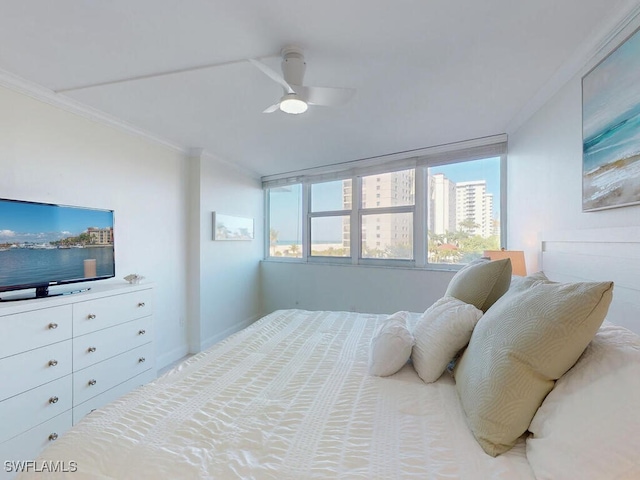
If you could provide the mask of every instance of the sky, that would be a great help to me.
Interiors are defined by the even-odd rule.
[[[270,207],[272,214],[272,223],[271,227],[278,231],[278,240],[286,242],[301,238],[301,222],[300,185],[292,185],[272,190],[270,198]],[[494,215],[496,215],[500,205],[500,157],[459,163],[430,168],[430,174],[443,173],[450,181],[457,182],[480,180],[487,180],[487,193],[494,194]],[[342,208],[342,181],[337,181],[313,185],[311,198],[312,211],[338,210]],[[327,235],[322,235],[318,231],[314,236],[316,241],[327,241],[340,237],[342,221],[339,217],[332,222],[333,227]]]
[[[499,206],[500,202],[500,157],[487,159],[465,162],[430,168],[430,174],[443,173],[450,180],[457,183],[460,182],[485,179],[487,183],[487,193],[494,194],[494,206]]]
[[[88,227],[105,228],[113,226],[113,212],[105,210],[98,210],[82,208],[40,204],[5,200],[0,200],[0,243],[12,243],[31,242],[40,243],[53,241],[70,236],[75,236],[87,230]]]

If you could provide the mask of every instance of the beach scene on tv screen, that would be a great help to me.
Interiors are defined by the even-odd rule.
[[[7,201],[0,201],[0,288],[39,283],[72,281],[114,275],[114,254],[113,211]]]

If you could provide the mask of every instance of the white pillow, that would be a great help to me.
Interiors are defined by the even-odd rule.
[[[387,376],[392,375],[401,369],[407,362],[410,358],[414,339],[407,327],[408,312],[396,312],[379,325],[375,331],[370,345],[369,366],[369,374],[377,376]]]
[[[625,329],[605,322],[576,364],[559,379],[536,413],[529,427],[532,434],[527,440],[526,454],[537,479],[575,478],[582,480],[619,479],[640,479],[640,409],[640,337]]]
[[[443,373],[449,363],[459,351],[467,345],[471,337],[474,327],[482,315],[482,311],[470,304],[465,303],[451,296],[445,296],[437,301],[428,309],[424,313],[416,323],[413,334],[415,339],[415,344],[412,351],[411,358],[415,369],[422,380],[427,383],[435,382]]]

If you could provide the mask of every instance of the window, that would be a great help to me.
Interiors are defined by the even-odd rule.
[[[415,169],[409,169],[400,171],[362,177],[361,184],[362,197],[361,206],[361,258],[396,259],[412,260],[414,256],[413,247],[413,226],[415,187]],[[381,199],[373,206],[368,203],[365,196],[374,185],[381,188],[382,193],[375,196]],[[391,185],[394,184],[394,193],[399,179],[403,182],[404,198],[391,193]],[[374,223],[376,227],[376,240],[367,238],[366,234],[367,230],[373,230]],[[411,225],[411,235],[404,234],[398,237],[399,232],[406,232]]]
[[[350,225],[352,197],[352,179],[346,179],[337,181],[319,183],[310,185],[310,240],[310,256],[351,257],[350,240]]]
[[[428,168],[429,197],[428,214],[428,250],[427,259],[429,263],[466,263],[481,256],[484,250],[499,250],[501,245],[500,212],[500,157],[449,164]]]
[[[483,250],[494,250],[504,246],[504,213],[501,207],[504,203],[506,142],[502,136],[495,144],[484,140],[466,142],[458,149],[425,149],[407,159],[404,155],[393,156],[387,163],[379,157],[372,160],[372,165],[355,162],[346,165],[342,173],[338,166],[326,167],[331,171],[312,174],[303,173],[291,180],[299,182],[291,184],[289,178],[263,179],[266,191],[269,237],[267,256],[271,258],[286,258],[307,261],[415,266],[419,267],[464,264],[482,255]]]
[[[268,189],[269,221],[269,257],[283,257],[302,258],[302,184],[296,184]]]

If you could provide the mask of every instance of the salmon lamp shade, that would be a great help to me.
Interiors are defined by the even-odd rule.
[[[512,275],[522,276],[526,276],[526,268],[524,256],[524,251],[508,250],[503,249],[501,250],[488,250],[484,251],[483,256],[493,260],[498,260],[508,258],[511,260],[512,270]]]

